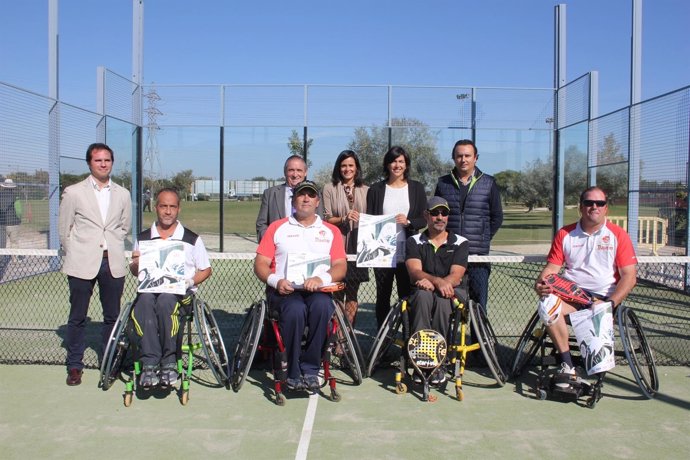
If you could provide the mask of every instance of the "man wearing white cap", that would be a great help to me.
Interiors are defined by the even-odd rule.
[[[16,212],[15,205],[16,196],[15,191],[16,185],[11,178],[7,178],[2,182],[0,182],[0,248],[6,248],[8,238],[12,246],[16,246],[18,238],[19,227],[21,220]],[[0,255],[0,280],[2,280],[11,256],[5,255]]]

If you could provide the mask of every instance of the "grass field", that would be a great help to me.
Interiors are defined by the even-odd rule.
[[[526,212],[525,208],[507,207],[504,211],[504,222],[500,230],[493,240],[493,244],[502,245],[548,243],[552,237],[551,225],[552,213],[543,209]],[[198,233],[205,234],[220,234],[220,214],[218,201],[182,201],[180,218],[184,224]],[[259,199],[252,201],[225,201],[223,205],[224,211],[224,219],[223,226],[225,234],[256,235],[255,224],[260,205]],[[44,200],[33,200],[26,203],[23,223],[36,231],[44,231],[48,229],[48,202]],[[565,210],[564,222],[569,223],[578,219],[578,211],[575,207]],[[150,226],[155,217],[155,212],[145,212],[143,214],[142,229]],[[610,215],[626,216],[626,206],[612,206],[609,210]],[[657,209],[645,208],[641,210],[641,215],[656,215]]]

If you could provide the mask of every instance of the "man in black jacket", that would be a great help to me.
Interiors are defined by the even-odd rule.
[[[491,241],[503,222],[503,213],[498,186],[492,176],[482,173],[476,166],[478,154],[475,144],[470,140],[460,140],[453,146],[452,155],[455,166],[451,173],[439,178],[434,194],[446,199],[450,207],[450,215],[448,221],[448,231],[461,235],[469,241],[469,255],[488,255]],[[488,301],[488,285],[491,268],[489,263],[470,263],[468,267],[469,287],[470,298],[481,305],[486,309]]]

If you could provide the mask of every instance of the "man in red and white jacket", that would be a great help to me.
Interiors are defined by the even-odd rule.
[[[315,392],[320,388],[318,377],[323,346],[326,340],[328,323],[334,312],[334,305],[329,294],[319,291],[323,286],[343,280],[347,271],[346,257],[340,229],[323,221],[316,213],[320,201],[318,187],[312,181],[303,181],[295,187],[292,200],[295,211],[293,215],[271,223],[258,246],[254,266],[255,275],[267,285],[267,297],[270,308],[280,313],[279,323],[287,354],[288,366],[287,386],[291,389],[308,389]],[[329,255],[331,267],[303,280],[302,286],[297,288],[294,282],[287,279],[288,255]],[[301,350],[301,340],[308,327],[305,349]]]
[[[581,216],[579,221],[561,228],[556,234],[547,258],[547,264],[537,279],[534,290],[542,297],[539,308],[539,313],[548,333],[559,353],[562,361],[560,372],[576,379],[576,373],[573,365],[568,342],[569,338],[565,317],[579,308],[561,300],[553,306],[548,301],[552,291],[544,279],[551,274],[557,274],[565,264],[563,276],[599,299],[594,302],[610,301],[613,307],[620,305],[636,284],[636,265],[637,261],[632,241],[624,229],[606,220],[607,210],[607,198],[604,191],[598,187],[589,187],[581,194],[579,208]],[[560,386],[568,386],[567,381],[563,381]]]

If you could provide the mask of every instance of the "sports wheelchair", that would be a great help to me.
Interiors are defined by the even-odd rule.
[[[483,307],[471,300],[466,305],[454,297],[449,327],[446,337],[451,339],[449,344],[442,339],[445,347],[439,347],[438,331],[423,330],[421,335],[410,336],[409,315],[407,299],[400,300],[392,307],[377,334],[368,357],[367,375],[371,377],[392,346],[400,347],[398,367],[395,378],[396,386],[394,391],[398,394],[407,393],[407,386],[403,381],[404,376],[411,378],[416,373],[423,380],[423,401],[436,401],[436,397],[429,394],[430,377],[437,368],[450,373],[455,385],[455,395],[458,401],[463,401],[462,379],[467,361],[467,353],[480,350],[492,375],[499,386],[503,386],[506,380],[506,376],[499,362],[496,352],[497,340]],[[438,353],[433,366],[427,365],[419,366],[419,353],[414,348],[435,348]],[[466,343],[470,326],[477,339],[475,343]]]
[[[595,383],[579,379],[564,390],[553,388],[552,379],[548,375],[548,367],[557,363],[557,351],[547,333],[546,329],[537,312],[534,312],[517,344],[510,374],[512,379],[517,380],[532,363],[539,352],[537,381],[534,391],[537,398],[544,401],[550,393],[564,400],[576,400],[588,396],[585,405],[593,409],[602,396],[603,380],[606,372],[597,373]],[[615,357],[625,357],[631,369],[636,382],[645,397],[651,399],[656,395],[659,387],[658,375],[652,352],[639,319],[631,308],[621,305],[614,312],[623,350],[614,350]],[[578,352],[579,348],[573,336],[570,337],[570,349]]]
[[[235,392],[239,392],[251,368],[257,351],[266,359],[271,359],[276,405],[284,406],[286,401],[283,391],[287,377],[287,364],[286,351],[280,332],[278,311],[269,308],[266,299],[251,305],[246,315],[231,359],[230,380],[232,388]],[[330,390],[330,400],[337,402],[342,398],[336,388],[336,379],[332,372],[333,366],[347,373],[355,386],[361,384],[363,378],[361,369],[362,357],[361,351],[353,329],[343,313],[340,303],[333,300],[335,310],[328,326],[328,335],[322,355],[322,388],[328,383]]]
[[[217,323],[209,306],[196,295],[192,295],[191,305],[183,306],[180,310],[181,327],[177,337],[177,371],[180,376],[180,384],[178,394],[181,404],[186,405],[189,399],[190,382],[193,370],[198,367],[194,365],[194,358],[201,351],[206,365],[211,372],[218,385],[229,388],[228,371],[228,355]],[[135,331],[131,315],[134,302],[129,302],[121,311],[108,340],[101,365],[99,385],[104,391],[109,389],[117,379],[121,379],[125,382],[124,404],[127,408],[131,405],[142,368],[137,356],[140,338]]]

